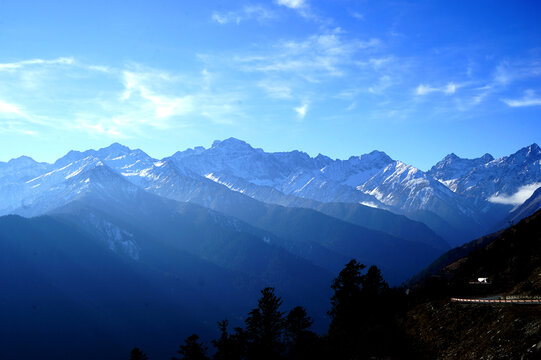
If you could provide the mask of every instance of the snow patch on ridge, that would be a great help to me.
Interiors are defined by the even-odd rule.
[[[205,175],[206,178],[226,187],[233,191],[239,192],[239,193],[243,194],[247,191],[244,189],[240,189],[242,188],[237,187],[233,184],[222,181],[220,181],[220,178],[213,175],[213,173],[210,173]]]
[[[378,208],[378,205],[373,202],[369,202],[363,201],[365,202],[360,202],[361,205],[367,206],[373,208]]]
[[[130,257],[135,260],[139,260],[140,254],[140,248],[133,238],[133,234],[105,220],[98,218],[95,214],[91,213],[89,215],[88,221],[91,226],[95,227],[96,231],[101,234],[102,238],[107,244],[110,250]]]

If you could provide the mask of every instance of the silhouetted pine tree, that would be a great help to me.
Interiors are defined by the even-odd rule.
[[[217,323],[220,330],[220,338],[212,341],[213,344],[216,349],[216,352],[213,357],[214,360],[241,360],[245,358],[246,350],[246,336],[244,330],[241,328],[236,328],[234,334],[228,334],[227,328],[228,324],[228,320],[224,320]]]
[[[331,287],[334,291],[331,301],[331,309],[329,312],[331,319],[328,335],[329,343],[332,349],[333,354],[333,358],[340,359],[351,358],[356,354],[360,354],[364,344],[361,338],[361,325],[363,321],[363,310],[360,305],[361,293],[361,286],[364,277],[360,272],[366,267],[355,260],[351,260],[344,268],[333,282]]]
[[[360,325],[360,335],[364,342],[363,352],[368,355],[373,356],[379,356],[388,355],[394,342],[399,339],[389,339],[394,336],[396,324],[395,325],[396,306],[391,299],[388,284],[384,281],[380,270],[375,266],[371,266],[363,277],[361,295],[359,301],[359,305],[363,321]]]
[[[148,358],[145,353],[140,350],[140,349],[136,347],[134,348],[133,348],[130,354],[130,360],[148,360]]]
[[[312,320],[307,314],[305,309],[301,306],[297,306],[289,312],[285,319],[285,335],[287,348],[286,353],[286,357],[289,359],[317,359],[322,358],[321,340],[317,334],[309,330],[312,324]]]
[[[186,339],[184,345],[180,345],[180,349],[176,352],[183,356],[179,359],[173,357],[172,360],[210,360],[210,358],[206,356],[207,347],[198,341],[200,337],[196,334],[193,334]]]
[[[366,273],[362,279],[362,292],[363,296],[377,297],[378,296],[383,295],[389,290],[389,286],[384,280],[381,274],[381,272],[377,266],[371,266]]]
[[[246,319],[247,351],[247,358],[260,360],[271,359],[278,359],[283,351],[284,345],[282,341],[284,325],[283,312],[280,311],[282,300],[274,294],[274,288],[268,287],[261,291],[262,296],[258,302],[258,307],[249,312],[248,318]]]
[[[366,267],[352,259],[340,273],[331,286],[334,291],[331,301],[332,308],[329,314],[332,320],[329,328],[328,337],[332,358],[341,359],[361,359],[374,357],[379,358],[394,355],[399,356],[406,352],[404,334],[399,323],[405,309],[405,301],[403,293],[398,290],[390,289],[388,285],[384,280],[379,269],[375,266],[371,266],[364,275],[360,272]]]
[[[308,331],[311,326],[313,322],[311,318],[307,314],[305,309],[301,306],[297,306],[290,311],[286,317],[285,322],[285,330],[287,341],[291,343],[295,343],[300,336],[304,333]]]

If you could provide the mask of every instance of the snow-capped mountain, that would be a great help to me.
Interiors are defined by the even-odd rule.
[[[22,156],[7,162],[0,162],[0,197],[2,200],[0,203],[0,214],[4,214],[7,213],[14,208],[14,204],[20,205],[29,187],[26,182],[38,176],[47,170],[49,164],[43,163],[39,163],[26,156]]]
[[[139,191],[143,190],[127,181],[98,159],[90,156],[89,157],[76,161],[65,167],[44,174],[28,182],[31,186],[30,191],[22,201],[22,205],[11,212],[25,216],[37,216],[62,206],[83,196],[88,193],[94,193],[106,201],[116,202],[123,197],[133,197]]]
[[[479,204],[486,202],[511,206],[517,206],[523,203],[541,184],[541,149],[536,143],[523,148],[511,155],[495,159],[489,154],[477,159],[462,159],[453,154],[447,156],[430,170],[428,174],[440,181],[456,193],[464,195],[471,199],[474,203]]]
[[[72,200],[90,188],[98,186],[103,188],[102,194],[120,189],[112,185],[114,181],[114,175],[119,174],[129,179],[131,183],[137,184],[146,177],[145,170],[153,166],[155,160],[140,150],[133,150],[116,143],[108,147],[97,150],[90,150],[83,152],[71,151],[52,164],[38,163],[27,157],[22,157],[0,165],[0,194],[3,200],[0,210],[0,214],[15,213],[33,216],[43,213],[48,210]]]
[[[486,164],[494,159],[491,154],[486,154],[479,158],[473,159],[466,159],[458,157],[455,153],[451,153],[431,168],[427,173],[432,177],[440,181],[453,191],[457,190],[457,180],[467,175],[475,167]]]
[[[299,151],[268,153],[233,137],[222,141],[215,141],[210,148],[198,147],[179,152],[162,160],[155,159],[138,149],[133,150],[117,143],[98,150],[71,151],[52,164],[38,163],[26,156],[0,164],[0,191],[3,201],[0,207],[0,214],[16,213],[35,215],[74,199],[91,187],[109,187],[120,179],[126,180],[138,189],[179,201],[189,201],[221,211],[230,207],[249,203],[245,197],[271,204],[321,209],[323,203],[348,203],[380,208],[423,222],[446,239],[460,242],[487,231],[527,198],[541,185],[541,149],[535,143],[509,156],[496,159],[487,154],[477,159],[462,159],[453,154],[447,156],[426,173],[412,166],[391,158],[383,152],[377,151],[343,160],[335,160],[321,154],[315,157]],[[347,211],[341,211],[342,216],[346,217]]]
[[[232,139],[217,141],[208,149],[201,147],[174,154],[172,158],[178,168],[188,169],[215,182],[264,202],[287,205],[284,195],[324,202],[338,202],[355,203],[389,210],[402,214],[410,215],[414,219],[427,222],[433,229],[444,233],[449,237],[457,236],[455,229],[465,227],[487,230],[488,226],[477,216],[478,210],[463,196],[454,193],[435,179],[416,168],[392,159],[383,152],[377,151],[343,160],[334,160],[322,155],[312,158],[307,154],[296,151],[285,153],[267,153],[260,149],[255,149],[243,141]],[[462,235],[469,237],[475,236],[480,233]]]
[[[377,152],[343,161],[331,159],[322,155],[312,158],[307,154],[300,151],[267,153],[260,149],[255,149],[245,142],[232,138],[222,141],[215,141],[210,149],[200,147],[176,153],[172,157],[177,167],[187,169],[236,191],[242,192],[262,201],[280,203],[278,193],[270,191],[271,188],[282,194],[311,199],[323,202],[333,202],[340,201],[364,203],[375,206],[379,203],[375,197],[356,190],[351,184],[366,178],[392,160],[383,153]]]
[[[75,151],[71,151],[63,157],[58,159],[53,166],[60,167],[70,164],[76,163],[82,159],[90,157],[100,160],[101,162],[125,177],[130,177],[132,183],[138,183],[140,179],[146,177],[145,170],[150,168],[158,161],[152,158],[141,150],[137,149],[132,150],[127,147],[117,143],[114,143],[109,146],[98,150],[88,150],[83,152]]]
[[[431,212],[446,220],[452,224],[457,225],[466,218],[476,218],[476,211],[463,197],[455,195],[446,187],[422,171],[412,166],[398,161],[394,161],[358,187],[362,191],[375,196],[378,200],[391,208],[407,214],[422,210]]]
[[[49,164],[45,163],[39,163],[29,157],[25,156],[21,156],[21,157],[13,159],[7,162],[0,162],[0,184],[4,185],[5,184],[10,182],[14,182],[23,180],[27,180],[36,176],[41,172],[45,170]]]

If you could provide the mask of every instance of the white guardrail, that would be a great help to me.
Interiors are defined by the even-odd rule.
[[[500,304],[541,304],[541,298],[537,296],[530,298],[513,298],[511,299],[508,297],[500,299],[477,299],[455,298],[451,298],[451,302],[466,303],[477,303]]]

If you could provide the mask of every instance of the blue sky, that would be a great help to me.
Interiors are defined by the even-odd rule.
[[[338,159],[377,150],[425,170],[451,151],[462,157],[476,157],[488,152],[497,157],[508,154],[541,139],[541,5],[536,1],[378,1],[342,0],[210,1],[4,1],[0,3],[0,162],[25,154],[41,161],[53,161],[71,149],[99,148],[117,141],[159,158],[196,145],[210,146],[213,140],[234,136],[269,151],[303,150],[314,156],[321,153]]]

